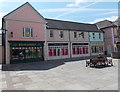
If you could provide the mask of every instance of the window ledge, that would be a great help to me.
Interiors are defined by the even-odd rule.
[[[22,37],[22,39],[32,39],[34,37]]]

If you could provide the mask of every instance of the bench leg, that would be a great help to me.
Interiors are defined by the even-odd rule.
[[[113,66],[113,62],[111,62],[111,66]]]

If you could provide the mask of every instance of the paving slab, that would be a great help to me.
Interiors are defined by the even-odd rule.
[[[0,85],[2,85],[2,87],[0,87],[1,88],[4,90],[118,90],[118,59],[113,59],[114,66],[110,67],[102,68],[95,68],[85,67],[85,61],[87,60],[80,60],[67,62],[59,61],[54,61],[51,63],[51,62],[45,64],[38,62],[32,63],[28,63],[28,67],[27,64],[15,64],[11,65],[12,67],[7,66],[7,69],[12,68],[13,71],[1,71],[2,77],[0,77],[1,80]],[[54,65],[52,66],[58,65],[56,67],[49,67],[53,64]],[[55,65],[54,64],[54,62],[55,62]],[[56,63],[58,62],[58,64]]]

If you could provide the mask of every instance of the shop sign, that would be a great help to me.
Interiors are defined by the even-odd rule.
[[[37,47],[42,46],[42,43],[10,43],[10,46],[13,47]]]

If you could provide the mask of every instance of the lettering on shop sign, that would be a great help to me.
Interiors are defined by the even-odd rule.
[[[42,44],[40,43],[11,43],[11,45],[10,43],[11,47],[24,47],[37,46],[42,46]]]
[[[48,46],[61,46],[68,45],[68,43],[52,43],[48,44]]]
[[[88,43],[74,43],[71,45],[88,45]]]

